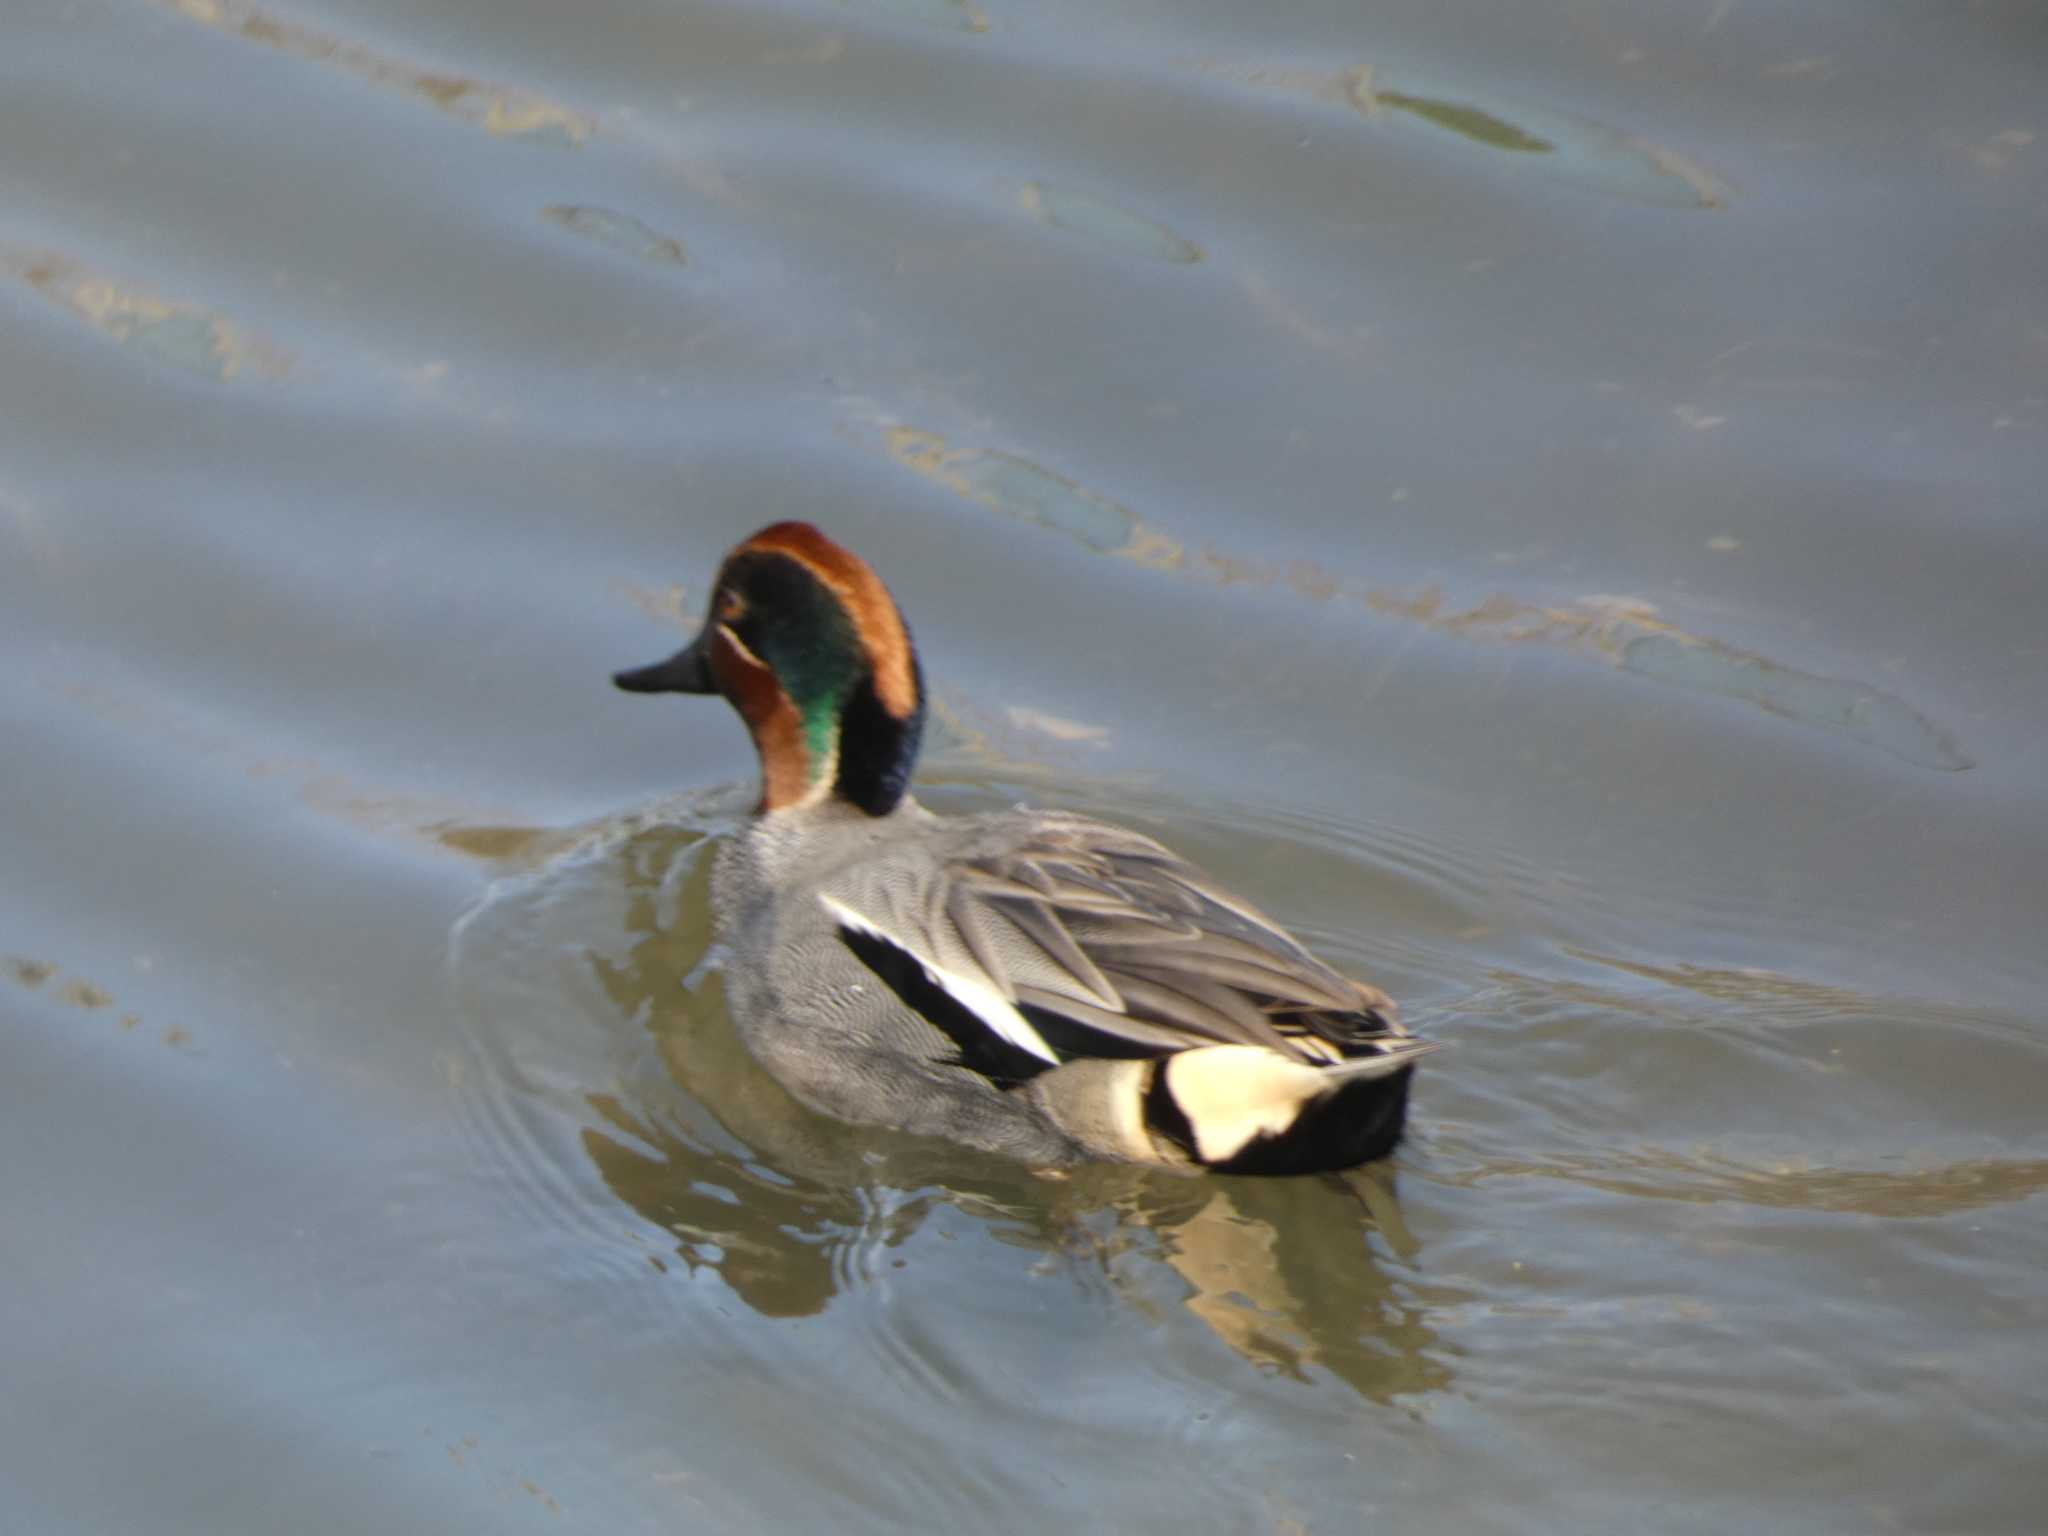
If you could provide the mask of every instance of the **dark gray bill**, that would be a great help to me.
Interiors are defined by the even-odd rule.
[[[622,690],[640,693],[676,692],[695,694],[710,694],[718,691],[709,663],[703,637],[665,660],[641,667],[615,673],[612,681]]]

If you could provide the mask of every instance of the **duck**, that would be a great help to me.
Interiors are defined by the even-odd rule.
[[[846,1123],[887,1127],[1004,1156],[1048,1172],[1090,1162],[1152,1165],[1184,1173],[1283,1175],[1340,1172],[1388,1155],[1402,1137],[1415,1060],[1434,1047],[1407,1034],[1387,993],[1329,967],[1271,918],[1148,835],[1074,813],[1021,807],[959,817],[932,813],[909,792],[928,708],[922,666],[900,607],[867,563],[809,523],[783,520],[739,542],[719,567],[699,634],[670,658],[613,675],[625,692],[722,695],[743,721],[760,762],[760,796],[749,819],[715,854],[710,892],[732,1024],[751,1056],[805,1108]]]

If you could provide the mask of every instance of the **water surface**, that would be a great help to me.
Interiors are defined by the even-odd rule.
[[[1397,4],[835,0],[675,5],[21,0],[0,67],[0,709],[10,788],[0,820],[0,1210],[0,1524],[20,1532],[429,1530],[1834,1531],[2036,1529],[2048,1398],[2046,988],[2048,421],[2048,36],[2031,5]],[[938,713],[920,794],[948,811],[1033,801],[1113,816],[1174,842],[1403,1004],[1433,1039],[1402,1154],[1351,1182],[1199,1180],[1103,1169],[1060,1179],[806,1116],[736,1046],[708,933],[707,860],[750,800],[744,736],[716,703],[626,699],[605,674],[673,648],[727,545],[778,517],[813,518],[878,565],[917,628]]]

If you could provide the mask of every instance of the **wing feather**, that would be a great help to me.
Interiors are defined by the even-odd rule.
[[[1260,1044],[1290,1054],[1291,1046],[1247,995],[1187,969],[1148,968],[1123,969],[1113,973],[1128,1006],[1142,1010],[1144,994],[1137,989],[1154,988],[1173,997],[1199,1020],[1205,1031],[1218,1041]]]
[[[989,910],[986,904],[977,902],[967,886],[955,884],[946,900],[948,920],[997,991],[1013,1000],[1017,993],[1004,960],[1002,945],[994,940],[984,916]]]
[[[1120,1040],[1134,1049],[1120,1052],[1097,1046],[1100,1054],[1162,1055],[1188,1048],[1193,1043],[1184,1032],[1119,1011],[1101,1008],[1026,986],[1019,989],[1019,1005],[1042,1021],[1055,1017],[1080,1026],[1103,1038],[1104,1045]]]
[[[1094,1056],[1162,1055],[1216,1043],[1256,1045],[1335,1071],[1375,1073],[1397,1069],[1422,1048],[1403,1034],[1383,993],[1330,969],[1266,916],[1148,837],[1078,818],[1040,816],[986,819],[935,830],[927,847],[898,858],[853,861],[820,889],[820,900],[841,926],[887,942],[916,961],[930,979],[1001,1039],[1048,1063]]]
[[[1117,992],[1056,912],[1042,905],[1003,902],[998,919],[1031,942],[1047,963],[1048,973],[1037,978],[1042,988],[1108,1009],[1120,1008]]]

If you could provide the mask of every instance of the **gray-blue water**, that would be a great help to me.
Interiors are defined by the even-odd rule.
[[[2048,20],[2036,4],[1237,1],[9,0],[0,79],[0,1528],[28,1533],[333,1531],[1986,1532],[2038,1530],[2048,1409],[2048,620]],[[939,716],[920,794],[947,810],[1033,800],[1127,820],[1194,855],[1451,1044],[1422,1068],[1411,1143],[1364,1189],[1094,1172],[1064,1181],[808,1119],[745,1061],[722,1011],[704,896],[708,851],[749,802],[750,752],[721,705],[623,698],[605,675],[674,646],[727,545],[779,517],[812,518],[877,565],[916,626]]]

